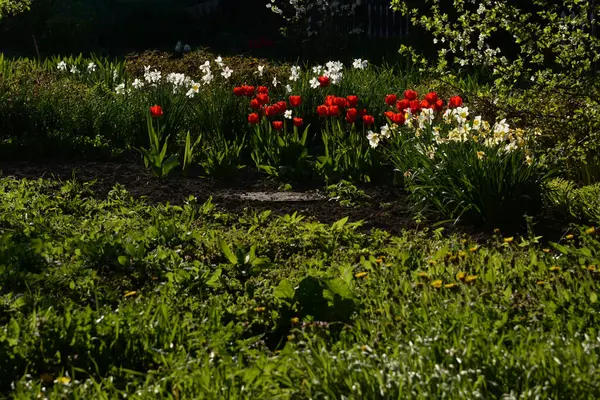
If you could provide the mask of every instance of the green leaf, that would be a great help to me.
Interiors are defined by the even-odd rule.
[[[217,284],[222,274],[222,269],[219,268],[212,273],[210,277],[206,282],[206,285],[211,287],[215,287],[218,286]]]
[[[277,287],[274,291],[274,296],[279,299],[285,300],[289,300],[293,299],[295,294],[295,290],[291,282],[287,279],[282,279]]]
[[[219,247],[224,256],[225,256],[232,265],[236,265],[238,264],[238,260],[227,243],[222,239],[220,239],[219,242]]]
[[[563,254],[568,255],[570,252],[568,248],[564,246],[554,242],[550,242],[549,245],[558,251]]]
[[[126,266],[129,262],[128,261],[128,257],[122,255],[118,257],[118,261],[122,266]]]
[[[594,292],[592,292],[589,297],[590,298],[590,302],[592,303],[596,303],[598,299],[598,297],[596,293]]]

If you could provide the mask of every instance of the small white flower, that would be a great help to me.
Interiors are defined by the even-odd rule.
[[[257,69],[257,74],[258,72],[259,77],[262,77],[264,73],[264,67],[265,69],[264,65],[259,65]]]
[[[219,56],[215,59],[215,63],[220,67],[224,66],[223,65],[223,61],[221,56]]]
[[[133,82],[132,85],[132,87],[136,89],[140,89],[143,88],[144,84],[141,80],[136,78]]]
[[[376,148],[378,145],[380,141],[380,135],[370,130],[369,129],[367,136],[368,141],[369,139],[369,143],[372,148]]]
[[[287,119],[292,119],[292,114],[293,114],[292,110],[286,110],[284,113],[284,117]]]
[[[362,70],[368,67],[368,60],[356,59],[353,61],[353,68]]]
[[[320,85],[320,84],[317,78],[315,77],[309,81],[311,88],[315,89],[319,87]]]
[[[204,64],[199,67],[201,71],[205,74],[207,74],[211,72],[210,67],[210,62],[208,61],[207,60]],[[220,66],[224,65],[222,63],[218,65]]]
[[[79,72],[78,68],[74,65],[72,65],[70,71],[70,73],[74,74],[79,73]]]
[[[122,83],[117,86],[116,85],[115,92],[118,94],[123,94],[125,91],[125,85],[126,84]]]
[[[285,88],[286,88],[286,93],[288,93],[288,94],[292,92],[292,90],[291,85],[287,84]]]
[[[380,134],[382,137],[387,139],[390,138],[391,134],[391,129],[389,125],[387,124],[380,128],[381,130]]]
[[[229,79],[231,76],[233,72],[228,66],[224,68],[221,74],[225,79]]]
[[[61,61],[61,62],[57,64],[57,69],[60,71],[66,71],[67,69],[67,65],[65,61]]]
[[[274,77],[272,83],[273,87],[277,87],[280,82],[277,79],[277,77]]]
[[[200,85],[197,83],[193,81],[192,80],[191,87],[186,94],[187,97],[192,98],[196,95],[195,94],[199,92]]]
[[[87,67],[88,71],[88,72],[92,73],[96,71],[96,67],[95,63],[91,62],[90,62]]]
[[[301,70],[299,66],[292,66],[290,69],[290,75],[289,80],[292,81],[297,81],[300,77],[300,72]]]
[[[203,84],[207,85],[210,84],[213,79],[213,76],[211,72],[210,71],[203,76],[202,77]]]

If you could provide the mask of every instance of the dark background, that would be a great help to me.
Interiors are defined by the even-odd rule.
[[[201,5],[212,0],[33,0],[32,10],[3,20],[0,24],[0,52],[8,56],[44,57],[53,55],[90,54],[118,57],[147,50],[173,51],[178,40],[191,45],[193,49],[204,47],[223,55],[247,54],[275,59],[294,60],[300,58],[307,60],[324,60],[343,55],[345,60],[355,56],[373,60],[382,59],[392,63],[398,56],[397,51],[401,43],[419,36],[400,37],[391,33],[385,38],[366,35],[348,37],[342,28],[333,30],[337,37],[318,37],[303,43],[284,38],[281,34],[282,19],[265,7],[267,0],[220,0],[217,7],[205,15],[192,15],[189,11],[190,7]],[[389,9],[389,0],[366,0],[352,22],[367,27],[367,2]],[[391,20],[391,12],[385,17],[381,17],[378,23],[385,24],[384,19]]]

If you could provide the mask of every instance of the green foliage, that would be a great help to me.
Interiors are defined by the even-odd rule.
[[[331,121],[327,121],[324,129],[321,130],[321,136],[323,144],[324,154],[317,159],[316,168],[319,173],[326,182],[333,182],[345,179],[360,182],[369,182],[374,171],[377,165],[375,152],[369,146],[366,137],[366,130],[364,126],[358,129],[355,123],[347,127],[338,119],[331,119]]]
[[[391,0],[391,7],[411,16],[412,23],[429,32],[438,52],[431,68],[426,68],[430,61],[414,49],[403,46],[400,52],[411,55],[414,63],[442,77],[448,75],[449,70],[485,70],[495,84],[487,90],[471,90],[466,94],[485,111],[500,117],[508,117],[515,123],[524,127],[541,129],[543,144],[539,151],[548,165],[559,165],[570,178],[584,184],[600,181],[600,161],[598,157],[598,133],[600,129],[600,88],[596,70],[599,58],[600,40],[594,33],[596,21],[589,16],[599,15],[600,7],[598,3],[575,0],[519,2],[487,0],[473,3],[458,0],[448,4],[430,0],[415,6],[410,2],[402,0]],[[453,78],[441,78],[451,86]]]
[[[18,14],[25,11],[29,10],[31,5],[31,0],[0,0],[0,21],[4,17]]]
[[[221,135],[217,134],[207,139],[203,146],[203,150],[199,155],[199,164],[207,175],[214,178],[224,180],[235,179],[240,170],[245,168],[242,158],[242,154],[245,148],[245,136],[231,140],[227,139]]]
[[[170,134],[165,137],[163,142],[163,137],[165,129],[164,124],[161,128],[160,119],[156,120],[157,128],[154,127],[154,121],[149,109],[147,112],[147,126],[150,146],[148,149],[144,148],[140,148],[144,161],[145,167],[150,168],[155,177],[166,178],[170,172],[179,165],[179,161],[177,155],[167,155],[167,148]],[[189,132],[188,134],[186,143],[189,143]],[[186,156],[189,156],[186,151]]]
[[[553,180],[548,183],[548,188],[546,191],[547,200],[551,208],[581,220],[585,220],[595,222],[600,220],[600,184],[588,185],[590,186],[577,187],[571,182],[559,178]]]
[[[147,206],[117,186],[103,200],[95,197],[90,183],[0,179],[0,356],[0,395],[22,399],[33,398],[42,393],[49,398],[179,397],[188,398],[378,398],[469,397],[499,398],[511,396],[585,399],[595,396],[600,389],[595,373],[600,357],[598,337],[600,243],[591,227],[573,228],[575,238],[540,246],[536,238],[509,238],[498,236],[479,242],[468,236],[447,236],[437,231],[407,231],[395,236],[379,231],[361,233],[345,218],[330,226],[307,220],[297,214],[278,217],[268,212],[231,216],[216,211],[210,202],[200,206],[193,197],[177,206]]]
[[[359,189],[354,185],[347,181],[343,180],[335,184],[333,184],[326,187],[327,196],[332,200],[338,201],[341,205],[353,207],[366,204],[371,199],[363,190]]]
[[[261,123],[256,125],[252,137],[252,142],[253,146],[251,156],[258,169],[263,171],[272,176],[285,180],[302,180],[310,177],[311,169],[311,161],[308,153],[307,138],[309,126],[302,129],[294,126],[291,130],[288,130],[288,124],[284,124],[283,130],[277,131],[273,129],[270,121],[264,119]]]

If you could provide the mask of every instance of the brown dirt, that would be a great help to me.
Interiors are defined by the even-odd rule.
[[[404,229],[415,227],[405,201],[405,194],[401,191],[387,187],[366,186],[361,188],[372,198],[368,205],[353,207],[342,206],[338,203],[329,199],[315,186],[307,186],[301,187],[294,185],[292,193],[278,191],[279,183],[268,180],[252,179],[240,182],[218,182],[200,178],[187,178],[179,177],[166,180],[160,180],[154,177],[139,164],[88,162],[54,163],[2,162],[0,168],[3,176],[12,176],[19,178],[36,179],[40,177],[65,181],[74,178],[83,182],[96,180],[93,189],[98,197],[104,198],[117,182],[122,185],[136,198],[144,197],[149,204],[163,203],[180,204],[191,195],[195,195],[200,203],[212,196],[213,202],[219,209],[236,213],[249,209],[257,211],[270,210],[278,216],[296,212],[324,223],[332,223],[346,216],[352,221],[362,220],[364,224],[363,229],[380,228],[396,233]]]

